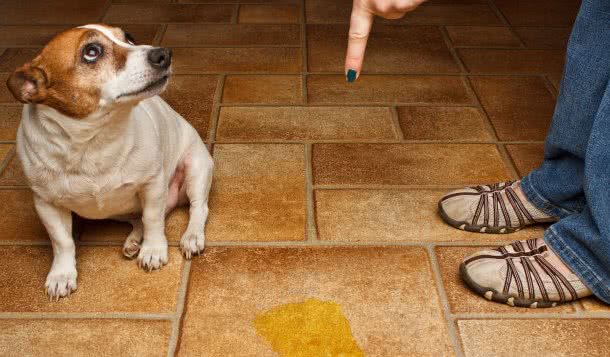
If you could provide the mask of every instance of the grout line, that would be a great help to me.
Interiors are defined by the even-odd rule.
[[[301,144],[305,143],[334,144],[377,144],[381,145],[400,144],[409,144],[432,145],[438,144],[447,145],[457,145],[461,144],[480,145],[503,144],[511,145],[520,144],[540,144],[545,142],[543,141],[502,141],[482,140],[480,141],[470,140],[406,140],[400,141],[394,138],[380,138],[378,139],[330,139],[326,140],[322,139],[312,140],[305,139],[299,140],[267,139],[254,140],[240,139],[222,139],[222,142],[226,144]],[[216,142],[220,142],[221,140],[216,140]]]
[[[3,172],[8,166],[10,162],[16,154],[16,147],[13,145],[7,153],[3,161],[1,162],[0,163],[0,174],[4,173]]]
[[[497,148],[505,164],[513,178],[517,180],[521,178],[521,177],[517,169],[515,164],[507,150],[505,146],[501,144],[497,144]]]
[[[308,101],[308,96],[307,79],[309,67],[308,62],[307,32],[306,16],[305,7],[305,0],[301,0],[300,5],[301,9],[299,18],[300,24],[300,30],[301,50],[303,70],[301,78],[302,83],[302,103],[307,105]]]
[[[128,313],[118,312],[105,313],[80,313],[42,312],[2,312],[0,315],[0,319],[128,319],[151,320],[171,320],[173,316],[171,313]]]
[[[396,136],[400,142],[404,142],[405,140],[404,134],[401,127],[399,117],[398,111],[396,106],[392,106],[390,109],[391,113],[393,128]]]
[[[103,23],[108,11],[112,5],[113,3],[113,1],[111,0],[107,0],[107,4],[105,4],[104,8],[97,22],[99,23]]]
[[[167,25],[161,25],[161,26],[157,31],[154,38],[153,39],[153,44],[159,47],[164,37],[168,27]]]
[[[573,313],[547,312],[529,312],[525,313],[461,313],[453,315],[455,319],[464,320],[471,320],[480,319],[489,320],[512,319],[531,320],[540,319],[564,319],[568,320],[593,319],[610,319],[610,312],[589,312],[585,314]]]
[[[541,77],[544,82],[547,89],[551,94],[553,96],[554,100],[557,100],[558,92],[558,90],[553,84],[548,77],[548,75],[541,75]]]
[[[313,179],[313,175],[312,158],[313,148],[311,144],[305,144],[305,170],[306,208],[307,212],[306,233],[306,240],[309,242],[318,241],[315,212],[315,199],[313,187],[314,182]]]
[[[181,333],[181,325],[184,312],[184,308],[186,303],[186,295],[188,288],[189,279],[191,266],[191,260],[186,260],[183,266],[183,271],[181,277],[181,282],[178,294],[177,300],[176,313],[174,318],[172,322],[172,330],[168,344],[168,357],[172,357],[175,355]]]
[[[488,4],[489,6],[496,15],[504,24],[509,30],[514,37],[516,38],[519,43],[519,48],[527,48],[526,44],[525,43],[515,30],[506,17],[493,1],[494,0],[488,0]]]
[[[446,324],[448,333],[452,343],[455,354],[459,357],[463,357],[464,355],[462,351],[458,333],[456,330],[454,322],[446,296],[437,258],[433,247],[428,246],[427,249],[433,274],[439,298]]]
[[[230,24],[238,24],[239,14],[240,10],[240,4],[238,3],[237,2],[234,6]]]
[[[468,71],[466,67],[453,46],[453,45],[446,29],[444,26],[438,26],[439,31],[441,34],[446,45],[454,60],[454,61],[458,66],[460,70],[460,72],[464,73],[468,72]]]
[[[220,114],[220,103],[222,98],[226,76],[225,74],[218,76],[218,80],[216,90],[213,101],[213,107],[212,112],[210,116],[210,122],[208,128],[208,136],[207,140],[208,144],[208,149],[211,150],[211,145],[215,142],[217,128]]]
[[[465,83],[467,90],[471,96],[471,97],[475,99],[475,104],[483,114],[485,120],[484,121],[489,133],[493,139],[494,143],[498,143],[499,141],[497,133],[490,118],[489,114],[482,104],[480,98],[474,88],[471,81],[470,77],[464,75],[463,79]]]

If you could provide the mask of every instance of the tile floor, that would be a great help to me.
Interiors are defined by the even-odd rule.
[[[578,4],[577,0],[432,0],[399,21],[378,20],[372,34],[363,77],[354,84],[346,84],[341,71],[351,0],[187,0],[183,1],[91,0],[0,2],[0,83],[17,66],[30,59],[54,33],[74,25],[102,21],[122,26],[142,42],[173,47],[175,76],[164,98],[194,125],[213,151],[216,166],[205,254],[184,262],[176,247],[187,220],[187,209],[178,209],[167,218],[167,233],[171,245],[170,264],[158,272],[146,273],[121,255],[121,245],[130,227],[113,222],[82,222],[77,225],[79,290],[67,300],[47,302],[42,287],[52,257],[45,231],[33,211],[32,200],[15,155],[14,141],[21,108],[0,85],[0,356],[62,355],[257,356],[309,356],[298,343],[324,338],[330,355],[369,356],[512,356],[530,354],[541,356],[608,356],[610,310],[593,299],[546,310],[519,309],[488,302],[465,289],[456,272],[461,258],[481,247],[541,235],[543,227],[528,229],[511,236],[478,235],[457,231],[443,224],[436,212],[436,202],[445,191],[457,187],[520,177],[539,164],[561,76],[565,45]],[[275,311],[292,311],[290,315],[273,319]],[[347,337],[333,333],[346,325]]]

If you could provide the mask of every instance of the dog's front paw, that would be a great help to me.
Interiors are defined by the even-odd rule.
[[[204,232],[195,232],[193,233],[186,231],[182,237],[180,242],[181,250],[186,259],[191,259],[193,255],[199,255],[204,249]]]
[[[45,288],[50,299],[57,301],[61,298],[69,296],[74,291],[77,289],[77,272],[75,266],[71,264],[54,264],[46,279]]]
[[[159,244],[151,244],[144,241],[141,245],[137,260],[138,260],[138,266],[145,270],[150,271],[158,269],[167,264],[168,260],[168,248],[167,243]]]

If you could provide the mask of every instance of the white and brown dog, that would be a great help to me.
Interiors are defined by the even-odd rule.
[[[171,73],[171,50],[135,44],[123,30],[105,25],[87,25],[61,32],[29,63],[16,70],[6,83],[17,99],[25,104],[17,137],[17,152],[34,195],[35,208],[51,239],[54,257],[45,285],[48,295],[55,300],[68,295],[77,288],[77,275],[73,237],[71,211],[90,219],[110,218],[130,222],[134,228],[125,241],[123,252],[128,257],[137,257],[139,266],[148,270],[159,269],[168,262],[168,247],[165,234],[165,215],[177,205],[190,203],[190,220],[180,243],[182,251],[188,259],[204,249],[204,227],[208,214],[207,202],[212,179],[213,161],[196,130],[157,95],[165,89]]]

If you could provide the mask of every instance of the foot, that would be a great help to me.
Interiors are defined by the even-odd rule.
[[[203,232],[190,232],[187,230],[182,237],[180,243],[181,248],[182,252],[186,259],[191,259],[193,255],[199,255],[204,249],[204,241],[205,241]]]
[[[138,262],[138,266],[147,271],[157,270],[167,264],[168,260],[168,247],[167,242],[155,244],[148,242],[145,239],[141,245],[137,260]]]
[[[460,274],[462,278],[471,289],[489,300],[505,303],[511,306],[515,306],[535,308],[550,307],[592,295],[591,291],[583,283],[561,260],[546,244],[542,239],[531,239],[524,241],[517,241],[504,247],[479,252],[465,259],[460,267]]]
[[[71,259],[67,259],[63,260],[59,259],[54,259],[52,267],[46,278],[45,287],[50,300],[58,301],[61,298],[69,296],[74,291],[77,289],[77,272],[75,264]]]
[[[137,221],[131,221],[133,228],[131,232],[126,239],[123,246],[123,252],[124,256],[130,259],[135,258],[138,254],[140,250],[140,245],[143,239],[143,226],[140,219]]]
[[[532,205],[522,192],[520,181],[511,181],[500,183],[466,188],[448,193],[439,201],[439,212],[444,221],[454,227],[467,231],[485,233],[512,233],[530,225],[547,222],[553,222],[557,219],[544,213]]]

